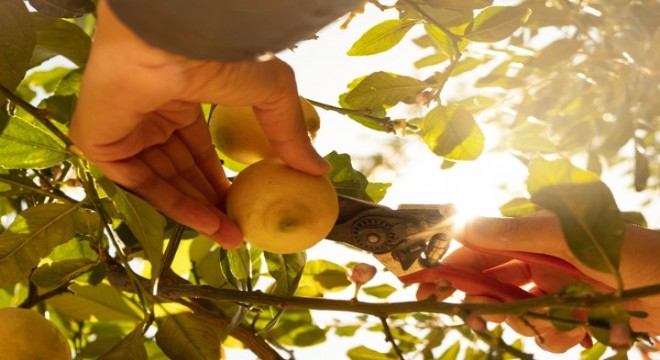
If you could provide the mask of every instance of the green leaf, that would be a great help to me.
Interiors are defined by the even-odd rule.
[[[302,252],[290,254],[278,254],[267,252],[263,252],[269,274],[274,278],[275,282],[274,286],[271,291],[272,294],[285,296],[292,295],[295,291],[301,278],[306,261],[306,253]]]
[[[235,249],[227,251],[227,256],[229,263],[229,268],[233,276],[239,281],[244,284],[246,284],[250,276],[250,268],[251,263],[250,254],[246,246],[244,244],[239,247]]]
[[[106,177],[102,177],[97,180],[101,186],[113,201],[122,218],[125,222],[133,234],[141,244],[147,260],[151,263],[151,274],[154,279],[160,271],[162,255],[165,221],[164,217],[160,214],[150,205],[143,200],[121,189],[114,184]]]
[[[600,360],[607,350],[608,346],[600,342],[596,342],[590,349],[583,350],[580,354],[580,360]]]
[[[27,277],[32,269],[37,266],[41,258],[46,256],[57,246],[71,239],[75,234],[75,224],[74,215],[78,208],[78,205],[52,204],[44,204],[29,208],[18,215],[6,231],[0,235],[0,286],[10,285]]]
[[[303,324],[294,327],[284,336],[279,338],[278,341],[283,345],[303,347],[318,345],[326,341],[326,334],[327,330],[323,329],[316,325],[312,324]]]
[[[43,265],[33,271],[31,278],[32,282],[36,285],[43,288],[53,288],[67,283],[81,275],[91,270],[97,263],[88,259],[83,258],[81,259],[77,259],[65,260]]]
[[[181,313],[156,319],[158,330],[155,337],[156,341],[159,346],[167,356],[174,360],[191,360],[198,359],[202,360],[211,359],[219,359],[221,355],[221,349],[219,340],[213,327],[189,313]]]
[[[453,360],[457,359],[461,348],[461,346],[460,342],[456,342],[446,350],[442,353],[442,355],[437,359],[440,360]]]
[[[519,217],[529,215],[539,210],[539,208],[530,200],[526,198],[515,198],[500,206],[499,210],[502,216],[509,217]]]
[[[54,249],[51,252],[48,256],[49,259],[56,262],[67,260],[84,258],[89,260],[94,261],[98,258],[98,254],[90,247],[89,241],[82,240],[75,238],[58,246]]]
[[[387,191],[392,184],[390,183],[368,182],[366,190],[367,194],[373,202],[378,203],[385,197]]]
[[[195,273],[204,283],[217,287],[224,287],[229,282],[223,275],[223,273],[220,269],[220,255],[221,249],[211,240],[202,236],[193,239],[189,251],[190,262],[194,265]]]
[[[457,104],[461,106],[469,112],[476,113],[489,108],[497,104],[498,100],[490,97],[479,95],[477,96],[471,97],[461,100]]]
[[[577,258],[586,265],[596,270],[613,274],[617,274],[625,228],[625,223],[612,194],[605,184],[601,182],[597,175],[575,167],[567,160],[547,161],[538,157],[529,164],[530,175],[527,181],[527,186],[533,202],[551,211],[557,215],[561,223],[564,236],[570,249]]]
[[[635,157],[634,184],[635,190],[639,192],[645,189],[650,176],[650,168],[649,161],[646,155],[641,152],[637,147],[635,150]]]
[[[371,55],[383,52],[390,49],[400,42],[406,34],[417,22],[416,20],[398,19],[386,20],[374,26],[365,32],[352,46],[346,54],[350,56],[360,56]]]
[[[30,18],[30,13],[22,0],[4,0],[0,2],[0,45],[0,85],[10,90],[14,90],[21,81],[29,67],[30,58],[36,43],[36,36]]]
[[[55,92],[58,88],[72,73],[76,73],[76,71],[66,67],[56,67],[48,70],[30,72],[22,81],[16,90],[18,96],[27,101],[33,101],[37,96],[35,90],[42,90],[48,94]]]
[[[367,294],[379,298],[384,299],[396,291],[396,288],[388,284],[382,284],[382,285],[363,287],[360,289]]]
[[[0,135],[0,167],[8,169],[41,169],[49,167],[66,160],[70,154],[66,149],[61,141],[57,139],[48,131],[44,128],[26,119],[14,116],[10,118],[8,123],[4,130]]]
[[[421,91],[430,86],[425,82],[411,77],[384,72],[380,71],[371,74],[366,77],[356,86],[346,94],[344,101],[354,109],[378,109],[384,106],[392,106],[407,98],[413,97]]]
[[[0,174],[0,194],[4,196],[13,196],[29,194],[36,194],[43,193],[42,189],[30,179],[21,172],[15,171],[11,171],[6,174]]]
[[[44,100],[45,105],[49,115],[55,120],[62,124],[68,124],[73,116],[73,112],[75,111],[78,101],[78,97],[74,95],[68,95],[64,96],[60,95],[54,95]]]
[[[62,313],[77,320],[87,320],[93,317],[101,321],[120,320],[129,320],[138,321],[142,319],[142,315],[139,312],[118,290],[107,284],[102,283],[95,286],[86,286],[74,284],[69,288],[74,294],[62,294],[48,300],[49,304]]]
[[[349,359],[354,360],[392,360],[393,358],[387,355],[374,350],[362,345],[351,349],[347,353]]]
[[[424,57],[414,62],[415,68],[419,69],[439,64],[449,59],[446,53],[437,52],[430,55]]]
[[[531,13],[528,8],[518,7],[492,6],[481,11],[467,29],[464,35],[467,39],[478,42],[495,42],[503,40],[509,37],[526,22]]]
[[[52,17],[67,18],[72,18],[79,17],[94,11],[95,7],[94,3],[90,0],[29,0],[30,5],[40,12]]]
[[[36,46],[32,55],[31,66],[36,66],[40,64],[44,61],[58,55],[62,55],[79,67],[84,67],[87,61],[91,44],[91,39],[80,27],[73,23],[38,13],[31,13],[33,25],[36,32],[37,40]]]
[[[386,190],[391,184],[374,184],[371,188],[365,175],[353,168],[351,161],[350,155],[346,154],[339,154],[333,151],[324,157],[332,166],[331,172],[327,175],[335,187],[336,191],[340,194],[367,201],[373,202],[383,197]],[[371,192],[376,198],[370,197]]]
[[[353,337],[358,330],[361,329],[362,325],[351,325],[347,326],[339,326],[335,328],[335,334],[338,336],[342,336]]]
[[[344,289],[351,284],[346,275],[346,269],[340,265],[324,260],[313,260],[306,263],[296,294],[296,295],[313,297],[322,296],[326,293],[339,291]]]
[[[239,280],[233,273],[231,267],[228,252],[230,251],[221,247],[219,250],[220,268],[220,272],[229,285],[235,289],[246,290],[247,283]]]
[[[146,349],[144,345],[144,340],[142,332],[142,324],[139,324],[136,328],[108,351],[99,357],[98,360],[147,360],[148,358]]]
[[[469,71],[485,63],[485,61],[480,59],[464,57],[453,69],[450,76],[457,76],[464,73]]]
[[[454,104],[453,105],[445,106],[440,105],[429,111],[423,120],[421,134],[424,141],[429,148],[437,155],[450,160],[473,160],[479,157],[483,150],[484,146],[484,135],[471,114],[458,105]]]
[[[465,40],[461,40],[456,44],[454,44],[454,38],[450,38],[447,33],[436,26],[432,24],[425,24],[424,28],[426,32],[429,36],[435,45],[446,54],[448,58],[454,58],[458,55],[456,49],[462,51],[470,42]]]

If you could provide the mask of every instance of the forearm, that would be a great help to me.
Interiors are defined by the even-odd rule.
[[[151,45],[173,53],[196,59],[227,61],[234,61],[250,59],[265,53],[276,53],[302,40],[309,38],[326,25],[359,5],[361,0],[302,0],[282,1],[262,0],[246,2],[238,0],[197,0],[193,1],[165,0],[154,2],[143,0],[107,0],[110,6],[119,19],[127,25],[143,40]]]

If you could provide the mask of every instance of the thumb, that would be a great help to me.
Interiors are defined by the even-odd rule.
[[[305,124],[299,98],[297,95],[280,98],[277,102],[259,104],[254,107],[254,112],[260,123],[275,153],[280,158],[288,165],[293,168],[314,175],[323,175],[329,171],[329,165],[316,151],[313,147]]]
[[[576,271],[576,265],[580,263],[570,250],[563,235],[560,223],[557,218],[549,213],[539,213],[533,216],[516,218],[476,218],[466,224],[462,231],[458,231],[455,237],[465,246],[474,250],[508,257],[532,263],[551,266],[572,272]]]

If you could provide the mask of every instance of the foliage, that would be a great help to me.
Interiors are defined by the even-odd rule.
[[[223,347],[240,342],[261,358],[283,358],[291,347],[311,346],[328,340],[328,334],[352,336],[359,332],[383,332],[392,346],[390,351],[371,349],[367,343],[349,350],[347,356],[355,360],[405,358],[475,359],[525,356],[520,342],[503,343],[502,329],[472,330],[462,321],[469,314],[455,311],[460,305],[435,310],[378,313],[358,296],[386,302],[401,286],[387,283],[356,288],[356,299],[326,303],[325,295],[352,286],[346,275],[349,266],[324,260],[306,261],[306,254],[276,255],[243,247],[230,252],[166,219],[145,202],[113,184],[73,151],[66,136],[91,42],[94,5],[91,1],[31,0],[32,12],[19,0],[0,1],[0,205],[0,299],[1,305],[45,309],[71,342],[78,358],[219,358]],[[515,198],[501,207],[504,215],[519,216],[544,208],[557,213],[573,253],[590,267],[617,277],[624,221],[632,215],[619,212],[613,194],[598,176],[605,166],[621,166],[629,170],[631,186],[640,191],[659,186],[660,118],[660,5],[654,1],[600,0],[525,0],[514,5],[493,4],[492,0],[399,0],[390,5],[367,2],[394,16],[370,28],[346,51],[349,56],[368,56],[385,52],[408,40],[420,47],[415,76],[380,69],[355,79],[338,98],[338,105],[315,104],[340,113],[373,130],[416,136],[450,168],[456,162],[474,160],[485,151],[509,151],[529,166],[528,199]],[[378,203],[390,185],[371,182],[352,166],[349,154],[330,153],[327,158],[334,166],[330,175],[339,193]],[[598,340],[607,344],[611,322],[628,322],[629,314],[614,305],[591,312]],[[328,309],[362,313],[354,321],[321,326],[314,321],[309,309]],[[495,149],[485,148],[484,124],[497,126],[505,134]],[[387,116],[399,108],[423,106],[424,117],[412,119],[393,119]],[[469,81],[473,95],[456,99],[442,90],[454,83]],[[582,355],[587,359],[600,359],[607,345],[600,343]],[[66,66],[36,68],[53,57],[69,59]],[[451,334],[460,334],[462,341],[448,340]],[[585,290],[575,297],[594,295]],[[159,293],[151,292],[158,281]]]

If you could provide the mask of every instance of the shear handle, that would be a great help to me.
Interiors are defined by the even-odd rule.
[[[433,267],[400,277],[401,281],[407,284],[416,283],[434,283],[441,279],[448,281],[452,287],[471,295],[484,296],[491,297],[503,302],[508,302],[533,298],[534,295],[516,286],[501,281],[491,276],[472,269],[451,264],[441,263]]]

